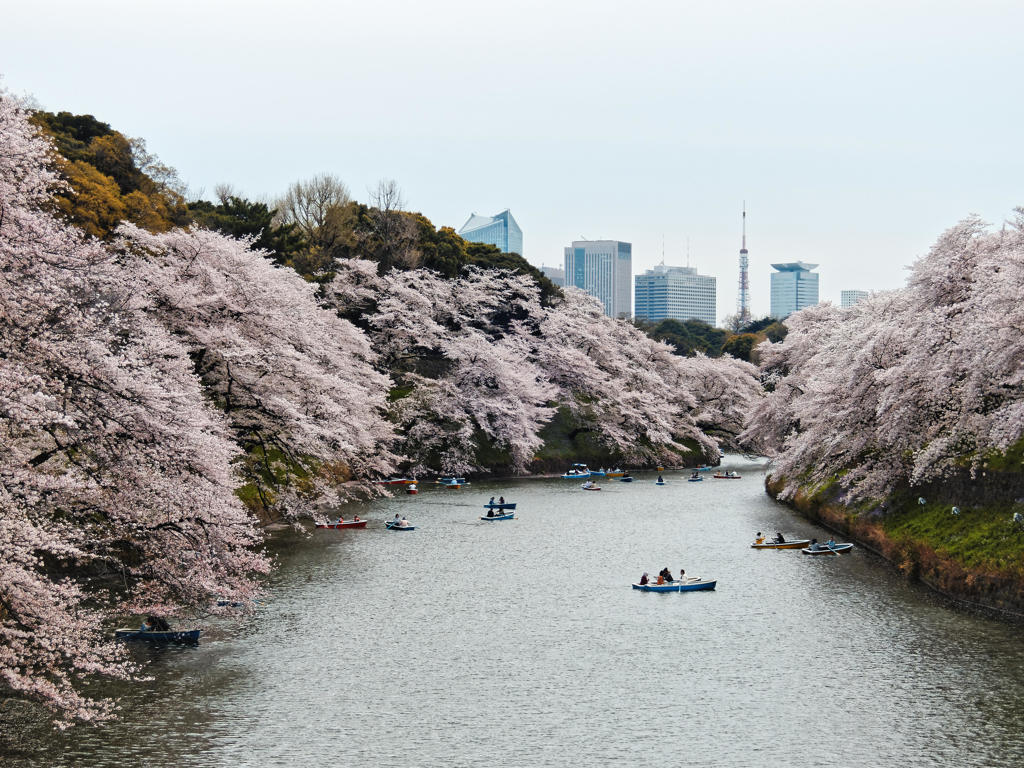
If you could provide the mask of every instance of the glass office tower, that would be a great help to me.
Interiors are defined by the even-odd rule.
[[[457,233],[467,241],[493,244],[503,252],[523,255],[523,242],[522,231],[510,211],[506,210],[494,216],[481,216],[474,213]]]
[[[819,300],[819,275],[811,271],[819,266],[802,262],[771,264],[777,272],[771,274],[771,317],[780,320],[803,308],[817,304]]]

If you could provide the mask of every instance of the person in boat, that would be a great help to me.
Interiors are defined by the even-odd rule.
[[[159,616],[151,615],[147,617],[142,626],[143,627],[142,631],[163,632],[171,631],[169,623],[163,618]]]
[[[647,572],[644,572],[641,577],[639,584],[642,585],[647,585],[649,582],[649,577]]]
[[[830,537],[828,541],[827,540],[826,545],[829,549],[833,549],[836,545],[834,538]]]
[[[502,495],[499,499],[498,503],[502,505],[505,504],[505,501],[503,496]]]
[[[665,581],[664,572],[660,572],[658,576],[656,583],[658,585],[664,585]]]
[[[399,523],[399,527],[407,527],[410,525],[409,524],[408,520],[404,517],[402,517]]]
[[[686,571],[682,568],[681,567],[679,574],[678,581],[682,582],[686,581],[685,572]]]
[[[487,517],[494,517],[494,511],[493,507],[489,508],[487,513]]]
[[[493,505],[495,502],[495,497],[491,496],[489,501],[489,505]]]
[[[354,515],[354,522],[361,522],[361,518],[357,515]]]
[[[813,551],[818,551],[821,547],[816,538],[812,538],[809,548]]]
[[[657,482],[662,483],[664,482],[663,478],[661,474],[659,474]]]
[[[344,518],[340,516],[339,517],[336,524],[337,525],[342,525],[344,522]]]
[[[392,523],[396,525],[399,524],[402,518],[401,517],[398,513],[396,513]]]
[[[756,535],[755,542],[755,544],[759,544],[759,545],[764,543],[764,535],[759,530]]]
[[[775,537],[772,543],[779,544],[787,543],[781,532],[777,532]]]

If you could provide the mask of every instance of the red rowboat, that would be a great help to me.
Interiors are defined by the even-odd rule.
[[[367,524],[368,520],[348,521],[343,520],[336,523],[316,524],[316,528],[340,529],[343,528],[365,528]]]

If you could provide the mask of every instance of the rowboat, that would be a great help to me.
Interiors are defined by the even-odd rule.
[[[669,582],[660,585],[652,582],[644,585],[637,583],[632,584],[632,588],[640,591],[657,592],[676,592],[695,591],[714,590],[718,580],[706,580],[695,578],[682,581]]]
[[[802,549],[806,547],[810,544],[810,540],[794,540],[779,543],[768,541],[760,543],[756,543],[751,544],[751,548],[760,549]]]
[[[376,484],[389,485],[401,485],[414,484],[418,481],[414,479],[408,478],[393,478],[386,480],[382,480],[376,481]]]
[[[633,482],[634,478],[631,476],[625,476],[618,479],[622,482]]]
[[[516,510],[516,503],[501,502],[499,503],[490,503],[483,505],[485,509],[505,509]]]
[[[390,521],[385,523],[387,530],[398,531],[410,531],[415,530],[415,526],[411,525],[402,526],[398,524],[393,521]]]
[[[457,477],[443,477],[434,482],[445,487],[458,488],[470,484],[465,478]]]
[[[601,477],[605,477],[607,475],[606,471],[602,469],[603,470],[589,470],[591,476]]]
[[[667,485],[666,481],[662,480],[657,480],[656,482],[655,480],[655,485],[662,486]]]
[[[704,478],[702,476],[696,475],[697,476],[692,476],[688,478],[687,479],[688,482],[702,482]]]
[[[695,469],[695,471],[704,472],[712,471],[714,468],[706,465],[699,465],[693,469]]]
[[[610,478],[618,478],[622,477],[625,473],[622,469],[616,469],[612,470],[608,470],[605,475]]]
[[[484,515],[479,518],[485,521],[490,521],[507,520],[514,519],[514,512],[510,512],[503,514],[498,514],[490,516]]]
[[[679,585],[675,582],[659,585],[652,582],[651,583],[645,584],[633,583],[632,588],[637,590],[649,592],[679,592]]]
[[[168,643],[190,645],[198,644],[201,630],[175,631],[149,631],[127,628],[115,629],[115,638],[122,640],[138,640],[159,643]]]
[[[689,591],[695,591],[714,590],[718,580],[705,580],[697,578],[698,579],[689,579],[685,582],[681,583],[678,590],[682,592]]]
[[[561,476],[564,479],[571,479],[588,477],[592,474],[586,464],[576,463],[571,466],[569,470]]]
[[[316,528],[327,529],[358,528],[365,528],[368,521],[364,520],[360,520],[346,521],[342,520],[336,523],[316,524]]]
[[[851,551],[853,547],[852,543],[833,544],[831,547],[821,543],[800,550],[806,555],[834,555]]]
[[[717,479],[741,479],[741,476],[737,473],[730,471],[723,473],[716,473],[712,476]]]
[[[600,486],[588,481],[588,482],[581,485],[581,489],[587,491],[599,491],[601,490]]]

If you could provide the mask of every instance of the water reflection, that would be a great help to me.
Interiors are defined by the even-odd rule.
[[[113,766],[140,760],[149,765],[245,766],[337,763],[349,766],[563,766],[571,762],[601,765],[765,766],[1010,765],[1024,762],[1024,647],[1015,628],[960,614],[900,580],[864,551],[837,558],[807,558],[798,552],[756,551],[747,547],[756,529],[822,539],[824,533],[764,496],[759,468],[731,457],[744,480],[686,483],[684,474],[666,473],[669,486],[655,487],[653,474],[628,485],[605,479],[601,493],[584,493],[570,480],[483,483],[456,491],[422,486],[421,495],[382,500],[357,511],[374,522],[364,531],[318,531],[308,540],[282,538],[270,597],[252,620],[238,627],[214,627],[198,648],[152,656],[155,680],[125,691],[123,721],[112,726],[48,736],[41,752],[16,758],[12,765]],[[665,568],[720,580],[716,592],[647,595],[628,588],[643,572]],[[488,523],[476,519],[491,494],[519,501],[516,521]],[[402,512],[418,527],[411,534],[385,532],[382,520]]]

